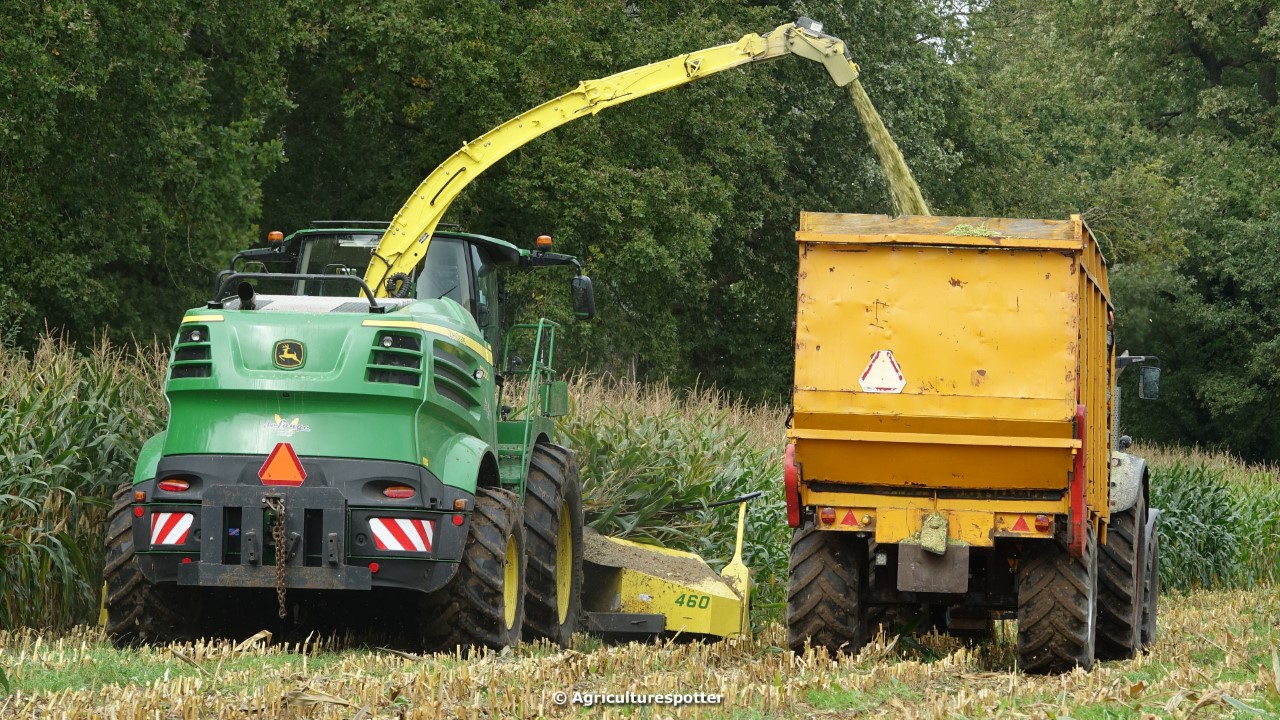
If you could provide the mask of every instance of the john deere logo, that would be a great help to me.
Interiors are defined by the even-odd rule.
[[[277,368],[289,370],[300,368],[305,363],[305,350],[303,345],[300,341],[292,340],[281,340],[274,345],[274,363]]]

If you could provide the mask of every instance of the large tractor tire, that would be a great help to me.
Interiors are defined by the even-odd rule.
[[[867,540],[833,531],[820,531],[807,523],[793,532],[789,569],[787,609],[787,643],[794,652],[801,653],[807,644],[813,647],[824,647],[831,653],[856,653],[867,643],[869,635],[868,611],[864,601],[868,558]]]
[[[1037,674],[1066,672],[1077,666],[1091,670],[1095,654],[1098,572],[1098,549],[1094,534],[1090,530],[1083,558],[1072,557],[1063,538],[1028,543],[1018,566],[1018,665],[1024,672]]]
[[[524,635],[527,640],[545,638],[563,648],[568,648],[572,636],[579,626],[583,581],[583,522],[581,492],[577,464],[571,452],[556,445],[538,444],[533,449],[526,484],[524,515],[526,539],[528,546],[528,569]]]
[[[445,587],[428,597],[423,612],[423,632],[428,645],[433,649],[452,650],[459,648],[483,647],[498,649],[519,645],[524,617],[525,571],[526,542],[521,505],[517,496],[509,491],[491,488],[478,488],[463,557],[456,575]]]
[[[118,488],[113,497],[112,507],[109,513],[104,578],[106,589],[104,604],[107,616],[106,629],[116,646],[126,647],[142,643],[152,643],[195,639],[199,635],[200,595],[195,588],[164,587],[152,585],[143,575],[136,558],[133,537],[133,519],[130,512],[133,484],[127,483]]]
[[[1119,513],[1112,513],[1106,544],[1099,548],[1098,569],[1098,608],[1096,650],[1095,657],[1100,660],[1121,660],[1133,658],[1140,650],[1141,596],[1142,569],[1140,565],[1140,551],[1146,518],[1146,501],[1141,495],[1131,508]]]
[[[1159,559],[1159,533],[1153,525],[1148,542],[1148,548],[1144,562],[1142,582],[1143,586],[1143,595],[1140,628],[1140,647],[1145,650],[1155,643],[1157,635],[1157,622],[1160,582],[1158,573]]]

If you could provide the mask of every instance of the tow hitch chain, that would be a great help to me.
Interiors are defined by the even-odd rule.
[[[275,548],[276,580],[276,591],[278,602],[278,617],[283,618],[287,617],[285,573],[288,556],[285,538],[285,498],[281,495],[268,495],[263,498],[267,508],[272,515],[271,526],[272,540]]]

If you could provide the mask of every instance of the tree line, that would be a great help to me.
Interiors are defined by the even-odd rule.
[[[183,309],[202,302],[216,268],[274,228],[290,232],[317,219],[388,219],[427,172],[465,141],[584,80],[724,42],[809,14],[848,43],[868,90],[937,214],[1062,218],[1081,211],[1102,238],[1111,265],[1120,348],[1160,356],[1167,375],[1158,404],[1127,403],[1126,428],[1151,439],[1221,445],[1251,458],[1279,459],[1271,398],[1280,378],[1276,206],[1280,197],[1276,72],[1280,34],[1271,22],[1278,3],[1211,0],[1172,4],[1121,0],[866,0],[809,2],[520,0],[286,0],[276,3],[200,3],[189,0],[48,0],[0,7],[0,338],[27,346],[49,326],[74,337],[168,338]],[[685,384],[712,383],[751,400],[785,401],[791,380],[797,256],[793,235],[799,211],[890,212],[888,192],[855,111],[818,65],[784,60],[720,75],[573,123],[522,148],[470,186],[447,220],[527,246],[541,233],[552,234],[560,250],[582,256],[596,284],[601,316],[594,323],[570,325],[562,353],[568,366]],[[566,316],[564,279],[516,278],[509,285],[521,313]]]

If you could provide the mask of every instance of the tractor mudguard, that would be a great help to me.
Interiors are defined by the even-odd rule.
[[[491,454],[490,446],[479,438],[458,433],[450,440],[443,443],[438,454],[432,459],[428,468],[446,485],[474,495],[486,456]],[[498,481],[495,473],[494,482]]]
[[[162,431],[146,441],[141,448],[135,470],[133,484],[137,484],[154,478],[158,464],[162,456],[166,437],[166,431]]]
[[[1112,456],[1113,462],[1118,461],[1111,469],[1110,478],[1110,512],[1113,514],[1127,510],[1135,503],[1142,494],[1144,479],[1147,473],[1147,464],[1144,458],[1120,452],[1113,452]]]

